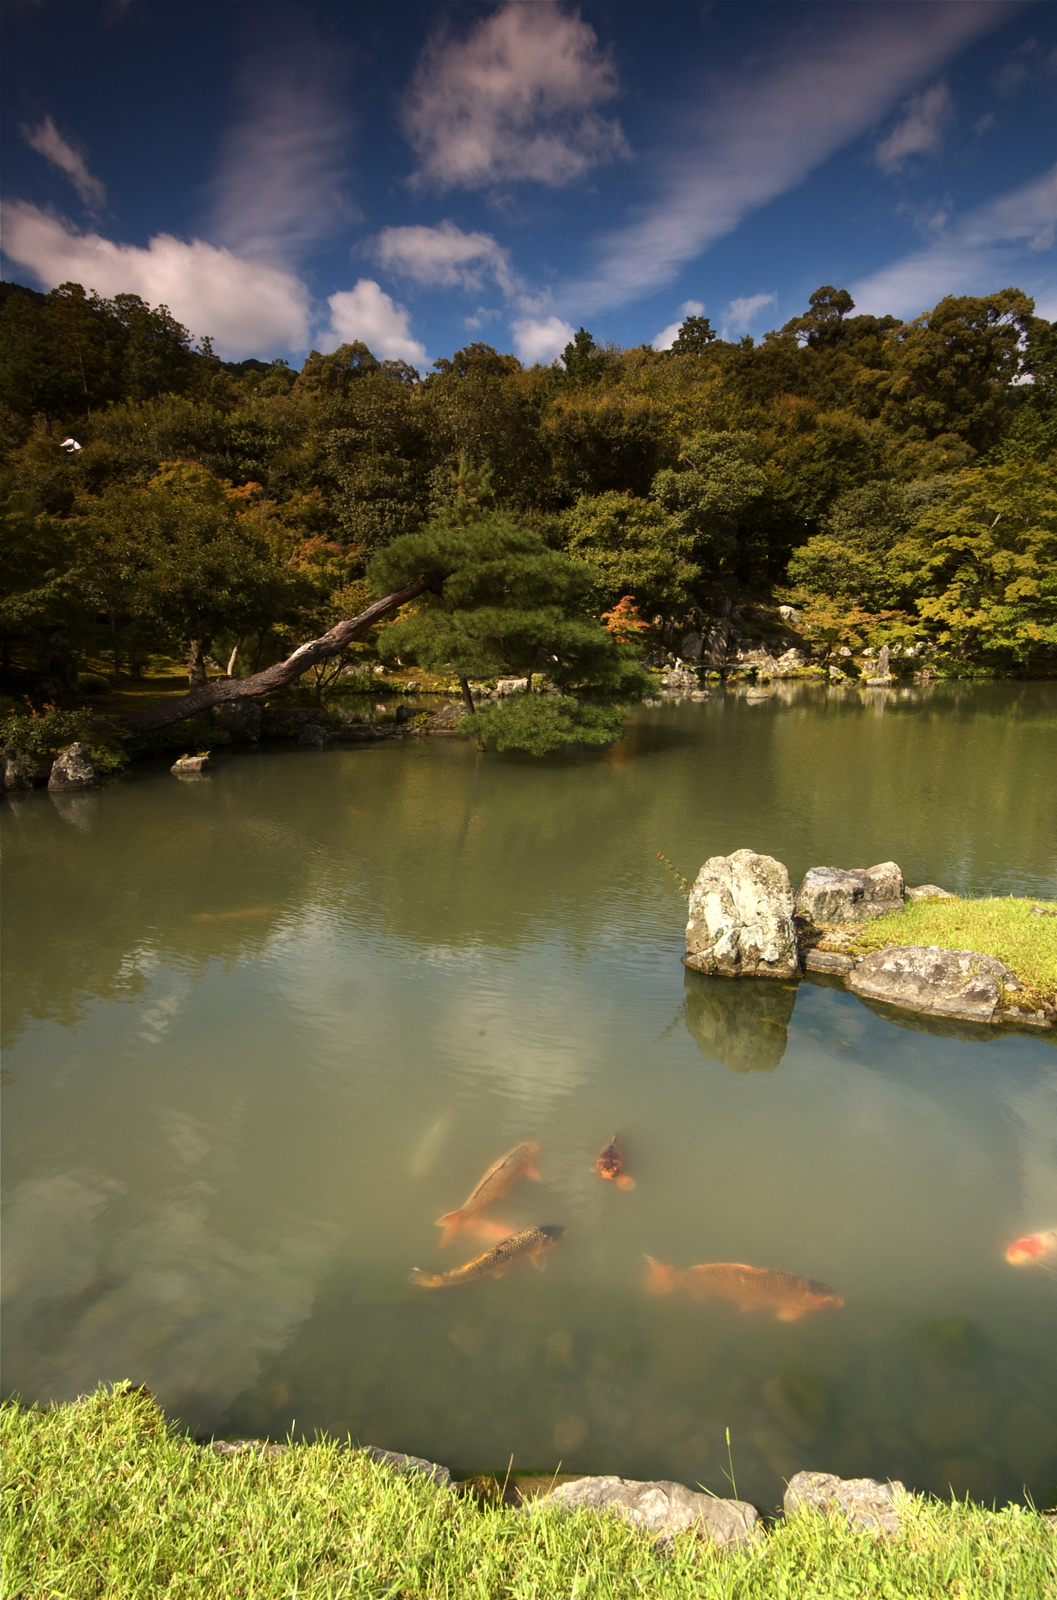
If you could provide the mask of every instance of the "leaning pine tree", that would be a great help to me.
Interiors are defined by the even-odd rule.
[[[649,682],[630,650],[617,642],[583,607],[596,577],[594,569],[548,547],[540,536],[488,505],[487,477],[461,465],[453,503],[427,526],[392,542],[373,558],[367,575],[376,592],[393,591],[423,576],[429,587],[382,633],[378,647],[383,658],[411,661],[426,669],[451,672],[458,676],[468,716],[462,725],[483,744],[543,755],[575,742],[608,745],[623,736],[624,720],[620,707],[640,698]],[[527,689],[482,708],[474,705],[471,682],[500,676],[524,677]]]

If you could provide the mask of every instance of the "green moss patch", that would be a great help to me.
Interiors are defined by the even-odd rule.
[[[1010,996],[1022,1003],[1053,1003],[1057,997],[1057,915],[1036,915],[1031,908],[1038,904],[1057,913],[1057,904],[1010,897],[998,898],[933,900],[908,903],[904,913],[891,913],[869,923],[843,927],[835,942],[829,934],[821,943],[861,955],[892,946],[934,945],[946,949],[969,950],[996,957],[1016,973],[1029,992],[1024,996]]]

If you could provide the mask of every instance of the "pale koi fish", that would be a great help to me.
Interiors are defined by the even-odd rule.
[[[565,1228],[557,1225],[543,1225],[524,1230],[508,1237],[480,1256],[458,1268],[442,1273],[430,1273],[417,1268],[413,1270],[410,1281],[417,1286],[433,1288],[468,1283],[487,1276],[501,1277],[518,1259],[529,1258],[540,1270],[544,1265],[543,1254],[563,1237]]]
[[[646,1256],[650,1269],[646,1286],[648,1293],[659,1294],[685,1288],[695,1299],[718,1297],[733,1301],[741,1311],[773,1309],[779,1321],[795,1321],[809,1311],[842,1306],[845,1301],[826,1284],[783,1272],[736,1263],[701,1264],[682,1271]]]
[[[1046,1267],[1053,1270],[1057,1267],[1057,1228],[1035,1233],[1019,1238],[1008,1247],[1005,1253],[1005,1258],[1008,1263],[1015,1265],[1034,1265]]]
[[[614,1181],[616,1186],[624,1190],[632,1190],[635,1186],[635,1180],[624,1173],[624,1148],[618,1136],[615,1136],[597,1158],[595,1171],[604,1179]]]
[[[440,1242],[442,1247],[458,1234],[472,1216],[492,1201],[507,1195],[520,1177],[525,1176],[539,1180],[539,1173],[536,1167],[539,1145],[533,1142],[524,1142],[515,1147],[490,1167],[461,1207],[437,1219],[437,1225],[445,1230]]]

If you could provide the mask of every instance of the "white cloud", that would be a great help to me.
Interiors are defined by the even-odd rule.
[[[732,299],[729,304],[727,316],[725,320],[725,331],[745,332],[765,308],[776,303],[776,293],[759,293],[755,295]]]
[[[409,313],[380,288],[376,281],[361,278],[352,290],[333,293],[328,300],[331,312],[331,326],[324,338],[335,345],[362,341],[377,355],[385,359],[403,360],[420,368],[427,361],[425,347],[411,337]]]
[[[230,251],[199,240],[184,241],[167,234],[154,235],[146,248],[115,243],[95,233],[79,233],[67,223],[26,202],[13,201],[3,204],[4,253],[31,271],[45,289],[72,280],[107,297],[124,291],[137,294],[154,306],[163,302],[196,336],[211,335],[219,354],[234,359],[274,347],[301,350],[308,344],[308,289],[295,275],[260,263],[242,260]]]
[[[514,285],[508,254],[491,235],[481,232],[466,233],[446,219],[436,227],[418,226],[387,227],[374,240],[373,252],[380,265],[433,287],[459,287],[465,289],[479,289],[485,276],[493,277],[505,294],[511,294]]]
[[[1057,218],[1057,167],[1044,175],[981,206],[950,225],[946,233],[928,248],[909,255],[850,287],[858,310],[865,314],[894,314],[910,318],[928,310],[946,294],[985,294],[1015,283],[1042,303],[1052,305],[1057,288],[1057,264],[1042,259],[1053,250]]]
[[[105,205],[106,195],[104,184],[90,172],[84,155],[59,133],[51,116],[47,115],[38,126],[22,125],[21,132],[29,145],[65,174],[69,178],[82,202],[94,215]]]
[[[690,316],[700,316],[704,310],[704,303],[694,300],[687,300],[679,307],[680,315],[678,320],[670,324],[658,333],[651,342],[652,348],[659,351],[663,351],[671,349],[681,329],[684,320]]]
[[[617,93],[617,73],[610,52],[600,49],[594,30],[575,13],[566,13],[554,0],[508,1],[460,40],[440,32],[425,50],[405,98],[402,117],[407,137],[420,158],[416,183],[476,187],[523,179],[562,185],[597,164],[629,153],[618,122],[600,116],[594,108]]]
[[[256,50],[244,66],[240,95],[244,112],[223,141],[219,173],[210,186],[212,199],[211,236],[241,256],[278,263],[296,259],[317,241],[360,215],[344,196],[345,158],[348,119],[342,109],[338,66],[332,50],[325,49],[310,33],[299,30],[297,35]]]
[[[877,163],[886,174],[901,171],[910,156],[931,154],[939,148],[945,130],[954,118],[954,108],[946,83],[938,82],[907,102],[903,108],[904,115],[888,137],[878,144],[875,151]]]
[[[661,197],[635,221],[602,241],[597,272],[563,290],[561,301],[578,315],[625,303],[669,282],[681,267],[735,228],[746,215],[803,182],[812,169],[873,126],[899,97],[961,47],[1009,14],[999,0],[981,0],[973,4],[903,6],[895,27],[889,6],[825,6],[799,20],[795,43],[784,37],[776,40],[769,63],[701,88],[700,106],[671,137],[671,147],[663,153]]]
[[[545,320],[523,318],[511,324],[516,351],[523,364],[552,363],[575,337],[575,329],[568,323],[553,315]]]

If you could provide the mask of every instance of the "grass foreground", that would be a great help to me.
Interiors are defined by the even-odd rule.
[[[400,1473],[326,1439],[269,1457],[251,1453],[220,1458],[170,1427],[148,1392],[117,1384],[51,1409],[6,1402],[3,1408],[4,1600],[117,1600],[148,1595],[200,1600],[336,1600],[344,1596],[376,1600],[621,1600],[625,1597],[728,1597],[734,1600],[1033,1600],[1057,1593],[1057,1532],[1032,1508],[1013,1504],[999,1510],[908,1496],[901,1536],[877,1539],[813,1515],[778,1521],[754,1548],[722,1551],[683,1535],[667,1553],[614,1517],[481,1506],[477,1500]]]
[[[1023,1000],[1054,1003],[1057,998],[1057,904],[1010,897],[908,901],[904,913],[891,913],[850,929],[851,941],[841,946],[864,954],[891,946],[934,945],[947,949],[970,950],[998,958],[1016,973],[1029,992]],[[1056,914],[1042,916],[1031,913],[1034,904]],[[1011,992],[1011,1002],[1020,998]]]

